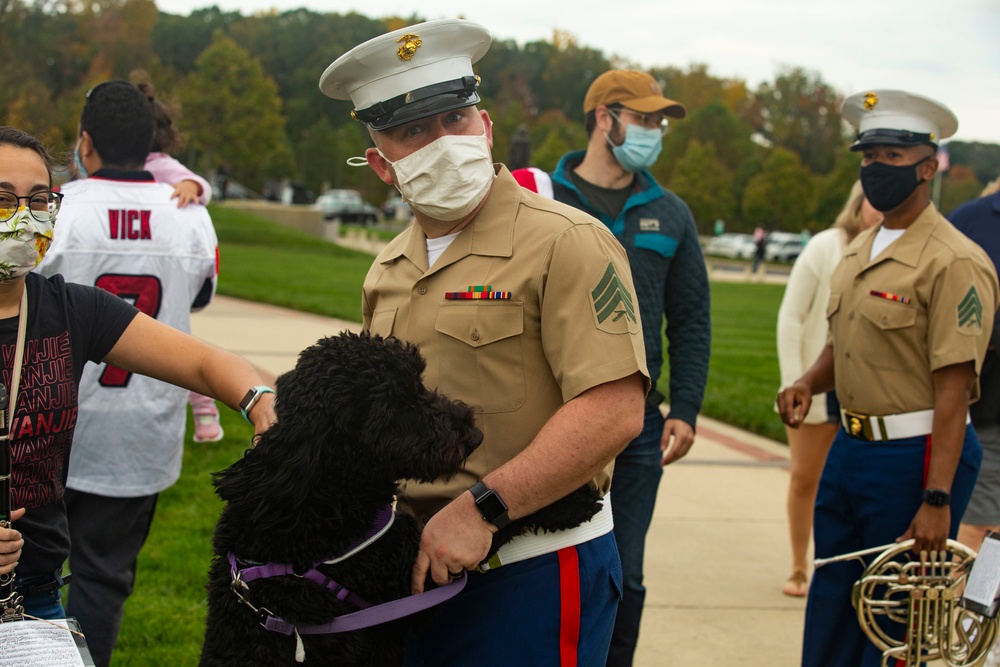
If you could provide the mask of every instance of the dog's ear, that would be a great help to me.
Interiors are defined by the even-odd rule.
[[[262,531],[272,530],[284,532],[317,502],[316,495],[334,493],[335,480],[326,479],[328,473],[323,455],[323,441],[311,433],[306,433],[279,420],[260,436],[256,447],[246,452],[243,458],[226,469],[213,475],[213,480],[218,496],[229,504],[230,510],[244,515]],[[336,503],[323,503],[326,514],[336,513]],[[329,520],[336,521],[337,516],[329,516]]]
[[[295,368],[278,378],[276,386],[279,399],[276,409],[279,420],[289,422],[310,422],[322,430],[327,427],[320,422],[333,420],[335,428],[348,433],[351,426],[356,424],[366,406],[364,392],[372,384],[372,375],[378,375],[373,367],[377,359],[373,352],[373,339],[368,333],[356,334],[346,331],[336,336],[322,338],[300,353]],[[389,369],[383,368],[380,374],[382,378],[391,379]]]

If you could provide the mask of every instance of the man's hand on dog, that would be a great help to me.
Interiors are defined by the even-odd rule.
[[[418,555],[413,568],[412,594],[423,593],[428,572],[435,583],[444,585],[450,582],[454,573],[475,568],[485,559],[491,546],[494,527],[485,521],[475,506],[471,493],[463,493],[430,519],[423,529]]]

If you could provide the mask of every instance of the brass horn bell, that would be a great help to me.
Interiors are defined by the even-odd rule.
[[[871,642],[883,651],[882,667],[901,661],[908,667],[917,667],[924,662],[939,660],[949,667],[978,667],[984,663],[997,637],[999,618],[989,618],[962,606],[961,601],[964,585],[977,553],[956,541],[948,540],[946,550],[918,556],[912,552],[914,539],[899,543],[815,561],[816,567],[881,552],[867,567],[852,589],[852,600],[861,627]]]

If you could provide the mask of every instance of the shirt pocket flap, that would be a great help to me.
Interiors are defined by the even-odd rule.
[[[868,299],[862,305],[861,312],[864,317],[877,327],[883,330],[894,330],[910,327],[915,324],[917,312],[915,308],[884,299]]]
[[[481,347],[508,338],[522,334],[524,326],[521,303],[494,303],[445,307],[439,313],[436,325],[437,331],[472,347]]]
[[[372,335],[378,335],[386,338],[392,335],[395,317],[397,312],[397,308],[387,308],[374,311],[369,329]]]

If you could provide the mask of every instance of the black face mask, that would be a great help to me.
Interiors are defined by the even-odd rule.
[[[887,212],[902,204],[916,189],[924,180],[917,177],[917,167],[932,156],[928,156],[911,165],[894,166],[879,162],[874,162],[860,168],[860,178],[865,195],[872,207],[881,212]]]

